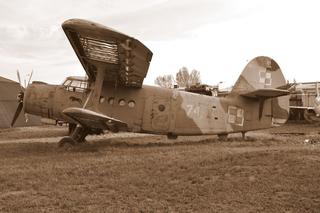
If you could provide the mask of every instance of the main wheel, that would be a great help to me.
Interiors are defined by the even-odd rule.
[[[177,135],[170,133],[168,133],[167,136],[168,139],[173,140],[177,139],[179,137]]]
[[[308,112],[306,109],[304,112],[304,116],[305,120],[309,122],[310,123],[315,123],[320,124],[320,117],[319,117],[313,112]]]
[[[226,141],[228,136],[228,134],[218,134],[218,140],[222,141]]]
[[[247,133],[244,131],[241,132],[242,136],[242,139],[245,140],[246,138],[245,134]]]
[[[64,137],[58,142],[58,146],[61,147],[63,147],[67,145],[72,145],[73,147],[76,143],[71,137],[67,136],[68,137]]]

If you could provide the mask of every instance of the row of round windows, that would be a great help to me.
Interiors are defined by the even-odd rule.
[[[125,99],[119,99],[118,104],[120,106],[125,106],[126,104],[129,106],[127,107],[134,108],[136,104],[134,100],[132,100],[128,101],[128,104]],[[115,98],[114,97],[110,97],[109,99],[108,97],[107,103],[111,105],[113,105],[115,101]],[[105,98],[104,97],[100,97],[100,103],[104,103],[105,102]]]

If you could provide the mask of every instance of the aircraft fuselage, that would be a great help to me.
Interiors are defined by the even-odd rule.
[[[182,91],[151,86],[144,86],[138,89],[121,87],[116,89],[112,86],[104,85],[101,92],[100,100],[96,108],[93,103],[88,103],[85,108],[99,112],[127,123],[128,127],[127,131],[138,132],[146,132],[160,134],[187,135],[216,134],[224,134],[234,132],[244,132],[258,129],[269,128],[273,126],[272,105],[272,98],[263,102],[263,111],[259,116],[259,102],[236,95],[231,95],[227,97],[216,97],[203,95]],[[53,85],[34,83],[28,87],[26,92],[25,111],[28,113],[58,120],[65,120],[70,122],[61,111],[69,107],[77,107],[82,108],[86,101],[90,91],[75,89],[69,89],[62,85]]]

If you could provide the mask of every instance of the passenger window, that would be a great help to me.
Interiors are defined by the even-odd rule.
[[[126,103],[124,99],[120,99],[118,103],[119,103],[120,106],[125,106]]]
[[[135,106],[135,101],[131,100],[128,102],[129,109],[130,108],[134,108]]]
[[[103,96],[100,96],[99,102],[101,103],[99,104],[104,103],[105,99]]]
[[[114,97],[110,97],[108,100],[108,104],[113,105],[114,101]]]

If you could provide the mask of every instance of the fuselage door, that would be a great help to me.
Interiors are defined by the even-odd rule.
[[[170,112],[171,108],[170,103],[170,99],[162,98],[155,98],[154,100],[153,98],[151,117],[151,126],[154,131],[159,132],[167,132],[169,131],[170,123]]]

